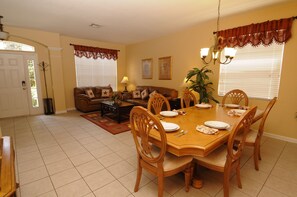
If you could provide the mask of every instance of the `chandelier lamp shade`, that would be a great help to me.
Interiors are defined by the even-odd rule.
[[[128,77],[126,76],[124,76],[121,82],[121,83],[125,85],[125,90],[122,92],[128,92],[127,89],[127,84],[129,81]]]
[[[214,65],[217,61],[221,64],[229,64],[235,56],[236,52],[236,51],[234,48],[226,47],[222,49],[223,48],[220,48],[218,44],[219,40],[217,33],[218,32],[219,32],[220,14],[220,8],[221,0],[219,0],[218,8],[217,27],[217,31],[215,32],[214,33],[214,45],[209,48],[202,48],[200,51],[200,56],[202,60],[205,64],[210,64],[212,61]],[[207,57],[210,56],[210,57],[207,61]]]
[[[9,36],[9,33],[4,31],[3,30],[3,24],[1,22],[1,18],[2,20],[3,16],[0,16],[0,40],[7,40]]]

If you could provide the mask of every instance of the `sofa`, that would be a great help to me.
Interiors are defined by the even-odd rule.
[[[142,106],[146,108],[147,108],[149,98],[149,94],[156,92],[163,95],[166,98],[170,101],[173,100],[177,99],[178,95],[178,91],[174,89],[170,88],[161,87],[151,86],[136,86],[135,90],[125,93],[122,94],[124,100],[133,104]],[[144,98],[135,96],[135,92],[138,91],[140,92],[140,95],[144,89],[145,90],[146,88],[148,92],[148,96]],[[134,92],[134,96],[133,94]]]
[[[97,86],[93,87],[75,87],[74,90],[74,95],[75,105],[76,109],[82,112],[87,112],[96,111],[101,109],[101,105],[100,102],[106,100],[110,100],[113,93],[111,86]]]

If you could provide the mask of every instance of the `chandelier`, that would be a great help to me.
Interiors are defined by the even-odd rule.
[[[234,57],[236,53],[236,50],[233,48],[225,47],[223,50],[218,47],[218,38],[217,33],[219,32],[220,14],[220,8],[221,0],[219,0],[218,8],[217,27],[217,32],[214,32],[214,45],[209,48],[203,48],[200,50],[200,54],[202,61],[206,64],[210,64],[212,61],[214,65],[215,64],[217,60],[220,64],[229,64],[232,60]],[[209,51],[211,52],[210,58],[207,62],[206,58],[209,56]],[[221,59],[224,55],[225,59]]]

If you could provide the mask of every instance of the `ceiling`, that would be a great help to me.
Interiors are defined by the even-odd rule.
[[[5,25],[11,26],[28,28],[60,33],[60,34],[75,37],[124,44],[132,44],[155,38],[178,31],[196,25],[201,22],[212,19],[217,18],[217,12],[218,0],[0,0],[0,14],[4,17],[2,21],[5,31]],[[221,16],[224,16],[261,7],[284,2],[295,1],[297,0],[221,0]],[[100,28],[93,28],[89,26],[93,23],[100,25]]]

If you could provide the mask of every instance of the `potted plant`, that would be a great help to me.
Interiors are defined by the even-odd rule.
[[[193,68],[193,69],[189,71],[186,77],[186,82],[191,82],[189,89],[193,90],[199,93],[200,96],[199,103],[209,103],[210,100],[215,101],[213,102],[219,103],[212,95],[212,91],[215,90],[211,87],[213,84],[209,79],[209,78],[208,74],[213,72],[211,70],[206,67],[208,66],[203,66],[201,69],[197,68]]]

